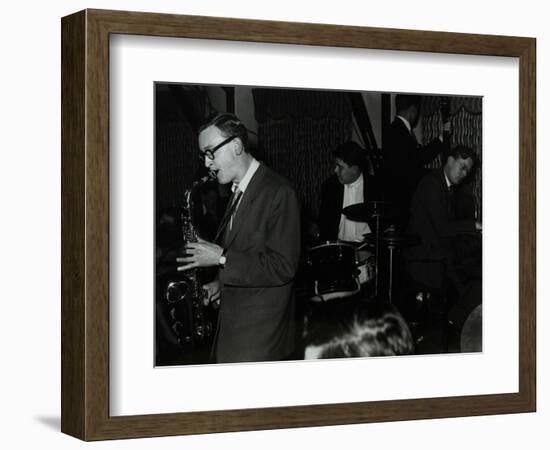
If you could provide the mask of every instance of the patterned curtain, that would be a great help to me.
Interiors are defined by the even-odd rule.
[[[312,218],[317,217],[321,190],[321,183],[332,174],[331,152],[340,144],[350,139],[352,130],[352,111],[345,94],[336,92],[326,92],[268,89],[253,89],[255,112],[258,123],[258,157],[270,167],[285,177],[292,183],[300,197],[306,217]]]
[[[470,114],[479,115],[482,113],[482,98],[474,96],[464,97],[453,97],[431,96],[427,96],[423,98],[422,107],[422,114],[426,116],[431,116],[439,113],[442,99],[449,99],[449,112],[451,116],[458,114],[461,109]]]
[[[198,145],[196,133],[187,118],[176,106],[169,92],[157,93],[157,101],[155,137],[155,194],[157,211],[162,209],[182,206],[184,192],[192,183],[201,164],[197,155]]]
[[[482,163],[482,97],[446,97],[449,101],[449,117],[452,128],[452,133],[450,141],[451,148],[461,144],[473,148]],[[425,96],[422,103],[421,113],[423,140],[427,143],[439,136],[442,124],[441,105],[442,96]],[[471,183],[476,212],[481,216],[482,196],[482,167],[479,166]],[[443,162],[441,156],[428,166],[434,168],[441,167]]]

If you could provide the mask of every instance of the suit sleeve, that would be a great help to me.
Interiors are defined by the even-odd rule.
[[[224,269],[220,270],[220,281],[227,285],[247,287],[269,287],[285,285],[293,280],[298,269],[300,253],[300,211],[299,202],[293,189],[289,186],[283,184],[274,193],[270,205],[266,205],[269,209],[265,226],[261,231],[250,237],[252,242],[249,248],[245,250],[228,248],[227,257],[227,263]]]
[[[387,143],[385,146],[387,153],[385,163],[386,169],[391,176],[396,177],[406,176],[410,163],[409,159],[416,149],[411,149],[411,141],[410,137],[407,133],[405,128],[400,126],[394,121],[391,126],[390,132],[387,137]]]
[[[456,220],[449,219],[447,208],[447,202],[445,198],[446,192],[433,183],[422,183],[419,187],[418,195],[413,203],[413,208],[424,208],[426,212],[428,219],[439,237],[446,238],[453,237],[463,231],[475,231],[475,223],[472,219]]]
[[[437,138],[433,140],[427,145],[418,148],[414,155],[417,161],[416,161],[419,166],[423,166],[429,163],[441,153],[445,150],[445,145]]]

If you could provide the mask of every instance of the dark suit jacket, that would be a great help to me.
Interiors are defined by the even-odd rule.
[[[407,222],[411,198],[419,182],[428,171],[422,167],[433,159],[446,148],[439,139],[435,139],[426,146],[420,146],[415,137],[407,128],[401,119],[396,117],[391,125],[384,144],[384,157],[385,179],[384,187],[386,200],[392,203],[396,209],[395,213],[399,218],[399,224],[405,226]]]
[[[320,211],[319,212],[319,223],[321,239],[325,241],[331,241],[338,239],[338,230],[341,217],[344,194],[344,186],[340,183],[334,174],[324,182],[322,186]],[[364,180],[364,186],[363,197],[365,202],[371,200],[381,200],[381,193],[375,178],[369,175],[363,174]],[[369,225],[373,231],[374,224],[369,221]]]
[[[453,240],[458,233],[475,231],[475,219],[457,219],[451,201],[451,195],[447,186],[442,168],[432,171],[422,179],[412,198],[408,233],[419,237],[422,241],[419,245],[408,248],[404,251],[405,258],[409,263],[409,272],[413,279],[421,282],[430,287],[438,288],[442,286],[443,281],[442,277],[447,276],[452,269]]]
[[[286,180],[262,163],[248,185],[233,219],[233,226],[224,239],[224,246],[227,250],[227,261],[225,267],[218,272],[222,288],[216,351],[216,362],[261,361],[282,359],[292,353],[295,336],[293,283],[298,267],[300,252],[300,218],[299,203],[294,190]]]

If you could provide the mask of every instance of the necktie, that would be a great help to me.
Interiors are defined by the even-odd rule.
[[[237,188],[234,194],[235,194],[232,203],[230,207],[231,208],[230,213],[229,224],[229,228],[231,231],[233,223],[233,219],[235,215],[241,198],[243,193]]]
[[[233,193],[223,218],[219,226],[218,230],[214,239],[214,242],[218,242],[219,238],[223,235],[225,230],[226,230],[227,226],[232,220],[243,193],[237,188]]]
[[[454,186],[451,186],[448,188],[449,196],[448,214],[450,218],[454,218],[456,215],[456,192]]]

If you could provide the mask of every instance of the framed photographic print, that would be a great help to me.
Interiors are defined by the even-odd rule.
[[[525,38],[91,10],[62,18],[62,431],[85,440],[172,435],[535,411],[535,39]]]

